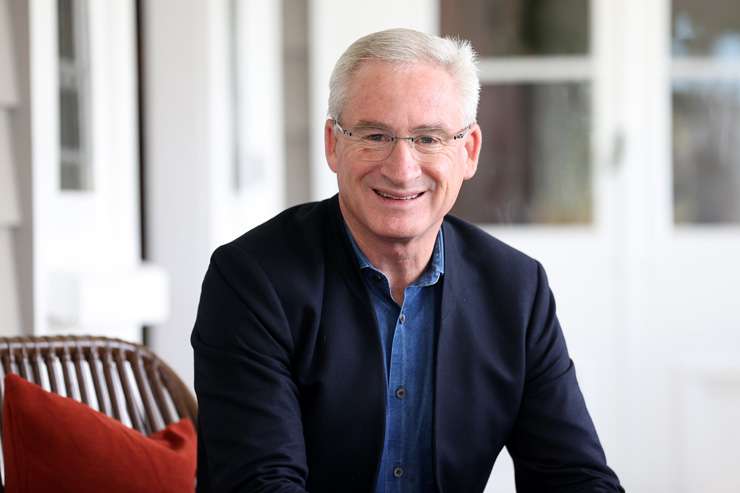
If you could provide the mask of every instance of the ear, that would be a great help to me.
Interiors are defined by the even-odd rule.
[[[335,173],[337,172],[337,150],[336,152],[337,139],[334,130],[335,127],[333,119],[327,119],[325,123],[324,132],[324,139],[326,160],[331,170]]]
[[[474,176],[477,169],[482,142],[482,135],[481,130],[478,124],[474,123],[466,137],[464,147],[466,154],[464,180],[468,180]]]

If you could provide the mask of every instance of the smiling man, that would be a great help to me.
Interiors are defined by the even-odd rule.
[[[505,445],[514,460],[518,492],[623,492],[606,460],[584,402],[556,315],[553,299],[541,264],[449,214],[464,181],[475,175],[482,140],[476,117],[479,87],[474,52],[468,43],[398,28],[368,35],[352,44],[338,60],[330,81],[329,116],[324,127],[326,159],[338,182],[338,196],[292,208],[214,252],[204,283],[192,340],[195,353],[195,381],[199,404],[199,449],[198,490],[220,492],[482,492],[497,456]]]

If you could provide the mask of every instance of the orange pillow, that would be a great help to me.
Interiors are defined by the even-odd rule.
[[[54,491],[122,493],[147,492],[167,493],[194,492],[196,456],[196,434],[191,420],[183,419],[148,437],[77,401],[46,391],[14,374],[5,376],[5,390],[3,410],[3,451],[5,462],[6,493],[17,493]]]

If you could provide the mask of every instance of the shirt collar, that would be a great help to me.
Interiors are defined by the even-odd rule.
[[[410,286],[427,286],[435,284],[444,273],[444,241],[442,228],[440,227],[430,261],[424,271],[417,280],[413,282]],[[384,274],[372,264],[364,253],[357,244],[351,232],[343,220],[344,228],[359,264],[361,270],[370,269],[384,276]]]

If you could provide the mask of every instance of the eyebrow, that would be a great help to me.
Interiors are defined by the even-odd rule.
[[[438,132],[449,133],[442,123],[438,122],[420,125],[409,130],[413,134],[421,132]],[[357,128],[373,128],[393,131],[393,129],[388,125],[379,121],[369,120],[359,120],[354,127]]]
[[[381,122],[370,120],[360,120],[353,126],[356,128],[360,127],[361,128],[371,128],[388,130],[392,130],[389,126]]]
[[[435,123],[431,124],[427,124],[415,127],[416,128],[411,129],[411,133],[428,132],[433,132],[431,133],[437,132],[448,133],[448,132],[444,125],[440,123]]]

